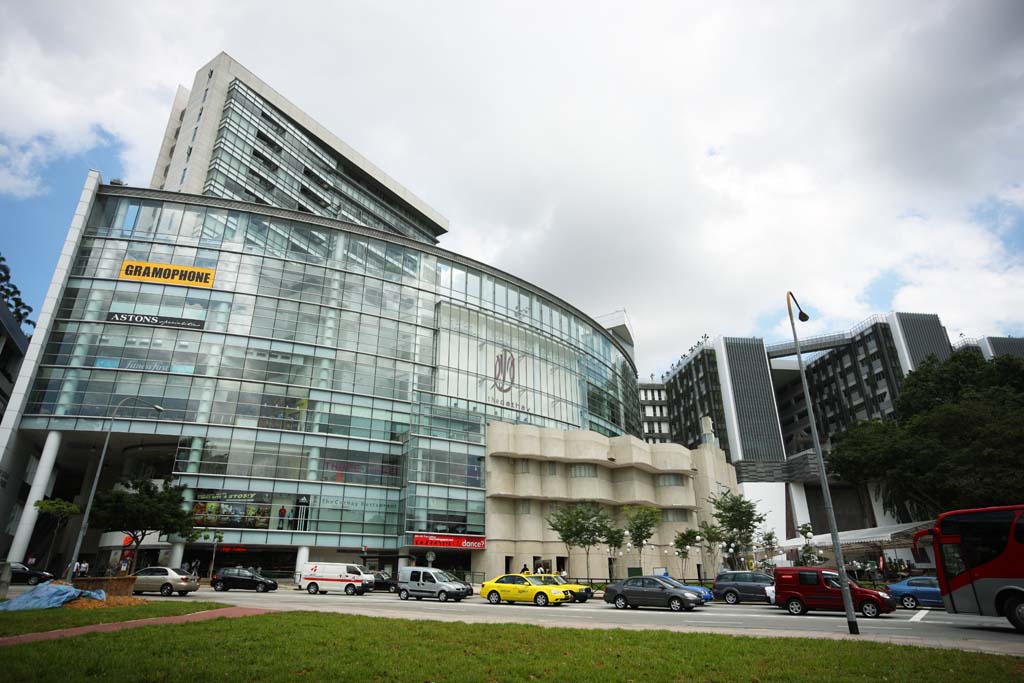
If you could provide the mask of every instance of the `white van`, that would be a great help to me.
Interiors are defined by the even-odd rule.
[[[361,565],[346,563],[307,562],[302,566],[299,579],[299,587],[311,594],[324,593],[343,590],[348,595],[356,594],[361,595],[368,591],[373,589],[374,578],[372,572],[367,568]]]
[[[410,597],[421,600],[425,597],[435,598],[441,602],[445,602],[452,598],[457,603],[467,596],[467,587],[454,577],[439,569],[424,567],[402,567],[399,571],[398,588],[399,586],[399,599],[406,600]]]

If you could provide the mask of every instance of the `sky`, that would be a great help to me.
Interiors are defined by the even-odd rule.
[[[951,336],[1024,335],[1024,1],[790,2],[464,2],[28,3],[0,0],[0,247],[29,303],[39,309],[87,169],[147,185],[176,87],[223,49],[450,220],[441,246],[516,274],[595,316],[624,308],[633,324],[640,377],[662,373],[703,334],[786,338],[785,292],[792,289],[812,316],[801,335],[845,329],[870,315],[894,310],[939,313]]]

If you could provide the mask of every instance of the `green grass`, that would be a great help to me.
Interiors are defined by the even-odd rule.
[[[144,605],[124,607],[114,607],[86,610],[64,609],[54,609],[8,612],[0,612],[0,637],[82,626],[155,617],[173,616],[230,606],[214,602],[170,601],[163,601]]]
[[[654,631],[555,629],[513,624],[475,624],[399,620],[320,613],[288,612],[241,618],[152,627],[15,646],[0,651],[6,680],[63,681],[68,679],[106,681],[290,681],[427,682],[550,681],[554,683],[617,681],[750,681],[761,683],[860,681],[864,683],[950,681],[996,683],[1023,680],[1024,661],[1010,657],[896,646],[882,643],[799,639],[767,639]]]

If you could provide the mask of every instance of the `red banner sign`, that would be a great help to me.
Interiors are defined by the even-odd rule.
[[[462,536],[430,534],[415,534],[413,545],[418,546],[445,547],[450,548],[471,549],[486,549],[486,538],[482,536]]]

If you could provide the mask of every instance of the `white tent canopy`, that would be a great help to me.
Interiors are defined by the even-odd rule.
[[[920,521],[887,526],[883,526],[853,530],[839,532],[840,543],[844,548],[855,547],[890,548],[911,546],[913,535],[919,530],[929,528],[933,525],[933,521]],[[809,544],[814,547],[831,547],[832,542],[830,533],[813,535]],[[803,547],[806,539],[797,537],[782,542],[780,546],[783,550]]]

